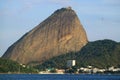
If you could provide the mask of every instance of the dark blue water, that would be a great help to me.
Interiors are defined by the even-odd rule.
[[[0,80],[120,80],[120,75],[93,75],[79,74],[80,75],[74,74],[62,74],[64,75],[56,74],[0,74]]]

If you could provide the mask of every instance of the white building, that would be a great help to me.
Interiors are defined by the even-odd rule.
[[[76,65],[76,60],[68,60],[67,63],[67,67],[71,67]]]

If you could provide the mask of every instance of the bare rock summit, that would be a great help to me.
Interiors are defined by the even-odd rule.
[[[74,10],[70,9],[72,8],[70,7],[66,8],[62,8],[57,10],[50,16],[42,22],[37,26],[23,36],[17,41],[7,49],[7,50],[2,57],[4,58],[8,58],[23,64],[37,63],[41,63],[55,56],[62,55],[60,54],[65,54],[69,52],[75,52],[80,50],[88,41],[85,30],[84,29],[77,16]]]

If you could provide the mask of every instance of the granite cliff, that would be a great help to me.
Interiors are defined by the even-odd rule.
[[[7,50],[2,57],[5,58],[11,59],[18,62],[23,64],[36,63],[42,63],[47,60],[55,56],[56,56],[70,52],[75,52],[80,50],[83,46],[87,44],[88,40],[86,34],[86,33],[76,14],[74,10],[73,10],[69,7],[67,8],[62,8],[57,10],[50,16],[45,20],[38,25],[30,31],[27,33],[12,45]]]

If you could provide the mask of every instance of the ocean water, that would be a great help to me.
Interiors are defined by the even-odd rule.
[[[120,75],[99,75],[93,74],[95,75],[91,74],[0,74],[0,80],[120,80]]]

